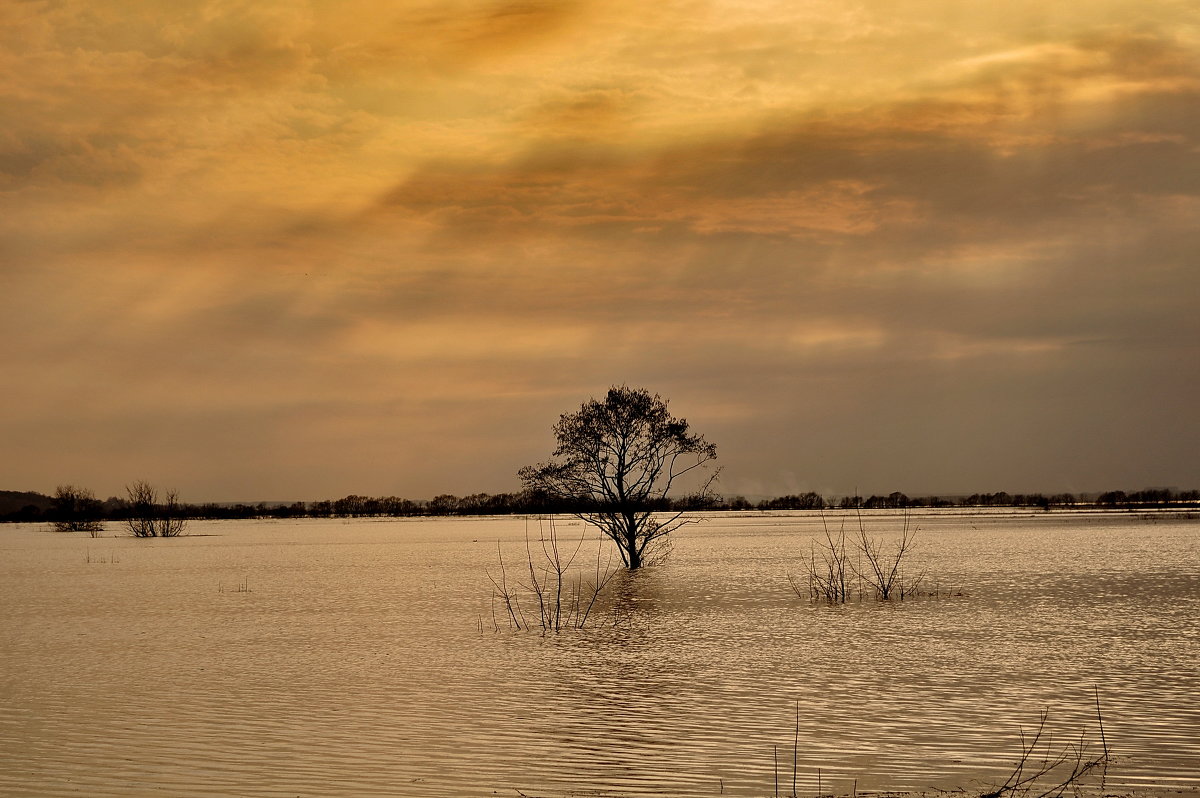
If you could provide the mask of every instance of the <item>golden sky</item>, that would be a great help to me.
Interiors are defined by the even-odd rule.
[[[421,497],[517,489],[516,469],[548,455],[556,416],[619,382],[656,390],[720,448],[725,494],[1106,490],[1200,485],[1200,263],[1200,6],[1191,0],[1012,0],[549,2],[298,0],[11,0],[0,4],[0,434],[0,489],[49,491],[69,481],[110,496],[138,478],[177,488],[185,500],[321,499],[352,493]]]

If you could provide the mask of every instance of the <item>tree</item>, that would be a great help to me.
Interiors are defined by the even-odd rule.
[[[63,485],[56,488],[55,494],[51,501],[51,514],[55,531],[87,531],[95,537],[103,528],[101,504],[90,490],[70,485]]]
[[[177,537],[186,529],[186,522],[175,491],[167,491],[164,503],[159,504],[157,491],[149,482],[138,481],[126,487],[129,507],[125,524],[130,533],[136,537]]]
[[[645,564],[649,550],[686,522],[682,510],[666,517],[655,517],[655,511],[667,508],[666,496],[679,478],[694,471],[699,478],[694,497],[710,497],[712,485],[719,471],[708,466],[716,457],[716,446],[690,431],[687,421],[671,415],[666,401],[644,389],[614,385],[603,401],[589,400],[575,413],[563,414],[554,428],[557,445],[550,462],[522,468],[519,475],[528,489],[549,499],[563,502],[576,517],[595,526],[616,543],[625,566],[634,570]]]

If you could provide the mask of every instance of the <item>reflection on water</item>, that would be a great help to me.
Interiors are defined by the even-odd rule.
[[[916,553],[939,587],[967,595],[889,604],[812,605],[797,598],[786,581],[821,522],[808,514],[723,516],[684,530],[667,565],[617,577],[589,628],[548,636],[492,630],[488,568],[495,564],[497,541],[516,557],[524,553],[524,519],[197,523],[179,540],[84,539],[25,525],[0,527],[0,795],[383,796],[555,795],[581,789],[620,795],[771,796],[775,749],[790,790],[793,736],[798,723],[797,778],[802,794],[825,790],[920,789],[1002,781],[1042,706],[1058,739],[1098,738],[1092,689],[1101,690],[1107,739],[1119,758],[1108,774],[1109,787],[1196,785],[1200,771],[1200,552],[1197,521],[1149,522],[1133,515],[1004,515],[921,515]],[[895,518],[870,517],[874,535],[899,529]],[[559,534],[583,534],[587,528],[563,524]]]

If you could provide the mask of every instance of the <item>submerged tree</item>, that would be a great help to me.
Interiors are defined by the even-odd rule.
[[[90,489],[67,485],[57,487],[51,503],[52,526],[57,531],[87,531],[94,537],[103,530],[103,508]]]
[[[550,462],[522,468],[519,475],[528,489],[567,504],[578,518],[595,526],[616,543],[625,566],[633,570],[644,565],[651,547],[688,521],[681,512],[655,517],[655,512],[666,508],[665,498],[680,477],[695,471],[699,477],[693,493],[697,505],[712,498],[711,488],[718,471],[707,466],[716,458],[716,446],[690,431],[687,421],[672,416],[665,400],[642,389],[614,385],[603,401],[589,400],[575,413],[563,414],[554,428],[557,445]]]
[[[129,514],[125,521],[126,528],[134,537],[171,537],[180,536],[186,527],[186,521],[176,491],[167,491],[164,503],[159,504],[157,491],[149,482],[138,481],[126,487],[129,505]]]

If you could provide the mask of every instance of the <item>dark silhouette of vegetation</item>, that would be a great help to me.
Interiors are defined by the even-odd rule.
[[[762,510],[824,510],[828,505],[825,499],[817,493],[809,492],[801,495],[789,495],[759,502],[756,508]]]
[[[129,532],[136,537],[177,537],[185,530],[187,522],[176,491],[167,491],[163,503],[158,501],[157,491],[149,482],[137,481],[126,487],[128,499],[128,510],[124,523]]]
[[[915,575],[905,569],[905,560],[912,550],[916,531],[905,512],[899,537],[889,548],[882,539],[869,534],[860,513],[857,517],[857,534],[853,536],[848,547],[844,517],[836,535],[822,517],[824,541],[813,541],[808,558],[801,562],[808,580],[806,585],[789,572],[788,578],[796,595],[833,603],[846,603],[853,594],[851,576],[857,577],[859,598],[868,590],[878,600],[886,601],[895,597],[902,600],[917,594],[924,577],[923,570]]]
[[[789,573],[788,579],[797,595],[803,596],[807,593],[811,600],[822,600],[832,603],[846,603],[851,593],[848,577],[851,573],[844,524],[835,536],[822,516],[825,541],[821,542],[814,541],[810,550],[809,558],[802,563],[807,576],[807,591],[795,576]]]
[[[924,576],[923,572],[914,577],[905,574],[902,568],[905,557],[911,550],[915,532],[905,512],[901,533],[893,548],[889,549],[878,539],[868,534],[860,516],[856,545],[862,557],[858,564],[852,563],[855,573],[872,588],[877,598],[886,601],[896,595],[902,599],[916,592]]]
[[[1027,738],[1023,730],[1020,735],[1021,746],[1019,759],[1012,772],[1004,782],[981,794],[978,798],[1059,798],[1069,789],[1076,789],[1085,778],[1097,772],[1104,773],[1112,757],[1105,735],[1100,705],[1098,688],[1095,688],[1095,703],[1101,743],[1101,751],[1090,751],[1085,735],[1081,734],[1078,742],[1057,746],[1046,730],[1049,711],[1042,709],[1036,730]]]
[[[614,385],[602,401],[588,400],[575,413],[563,414],[554,428],[557,445],[549,462],[523,468],[519,475],[527,489],[538,495],[576,505],[573,515],[598,528],[616,543],[625,566],[632,570],[643,566],[656,544],[686,522],[683,511],[710,507],[716,501],[709,490],[718,472],[705,469],[716,457],[716,446],[690,431],[687,421],[671,414],[664,399],[643,389]],[[692,472],[706,473],[695,490],[684,502],[684,508],[672,511],[665,500],[678,479]],[[655,516],[665,510],[671,514]]]
[[[509,628],[519,630],[539,630],[544,633],[583,628],[589,620],[600,595],[617,572],[604,560],[601,547],[597,547],[593,571],[585,575],[585,567],[577,566],[586,538],[581,535],[578,541],[562,541],[552,517],[539,526],[538,546],[534,546],[527,533],[524,563],[511,579],[501,549],[497,543],[498,570],[487,574],[493,586],[492,605],[492,622],[495,630],[499,631],[502,617]]]
[[[49,508],[50,520],[55,531],[72,532],[84,531],[96,536],[103,528],[103,513],[101,505],[90,490],[70,485],[57,486]]]
[[[713,495],[666,497],[647,503],[657,512],[727,511],[756,512],[835,509],[1018,508],[1052,511],[1058,509],[1118,511],[1169,510],[1191,513],[1200,512],[1200,490],[1149,489],[1137,491],[1112,491],[1094,495],[990,493],[950,498],[934,496],[911,498],[901,493],[863,497],[823,497],[816,493],[794,494],[753,503],[742,495],[723,500]],[[461,497],[446,493],[429,500],[352,495],[334,500],[281,503],[178,503],[181,518],[196,520],[268,518],[341,518],[576,514],[589,511],[594,504],[586,500],[549,496],[528,490],[496,494],[479,493]],[[58,522],[53,497],[35,492],[0,491],[0,522]],[[131,516],[128,498],[111,497],[99,503],[96,520],[122,522]]]
[[[984,791],[957,789],[946,792],[968,798],[1060,798],[1069,792],[1078,797],[1090,777],[1099,775],[1099,795],[1105,794],[1104,780],[1112,755],[1105,734],[1098,689],[1094,690],[1100,738],[1099,750],[1088,738],[1086,731],[1081,732],[1078,739],[1057,745],[1048,729],[1049,709],[1040,711],[1038,726],[1029,736],[1022,729],[1019,733],[1020,747],[1018,760],[1006,780]],[[791,754],[791,790],[780,792],[780,745],[773,746],[774,798],[799,798],[799,743],[800,705],[797,701],[791,745],[782,747],[783,755]],[[822,770],[817,767],[815,775],[815,793],[818,798],[829,795],[822,790]],[[782,773],[787,776],[786,759]]]

